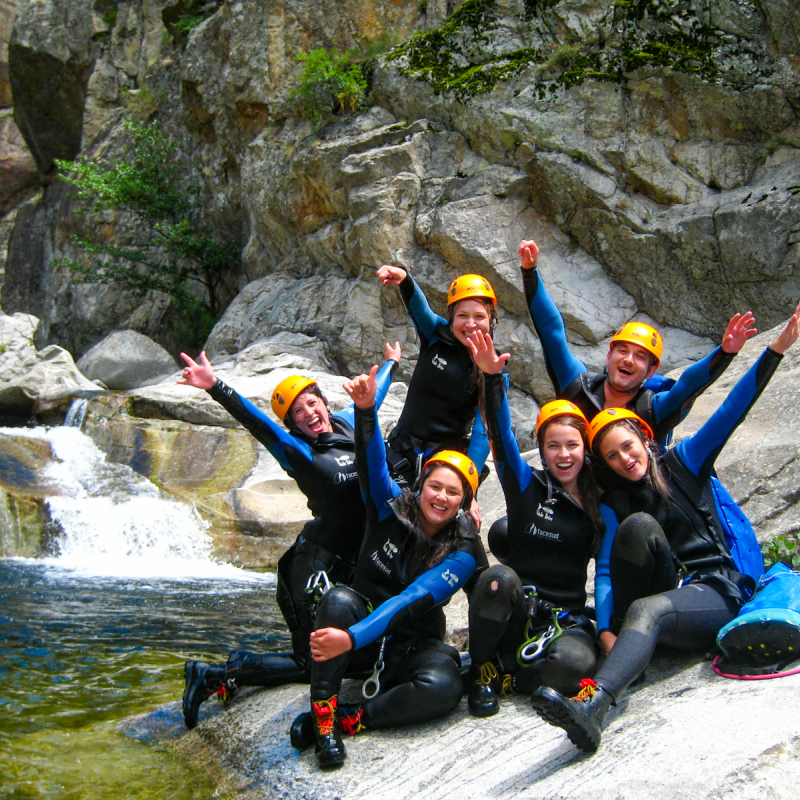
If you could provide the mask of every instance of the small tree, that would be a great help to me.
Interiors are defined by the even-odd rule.
[[[318,48],[307,54],[297,54],[296,59],[304,64],[300,85],[293,93],[303,99],[306,115],[314,123],[324,120],[327,115],[350,111],[355,112],[364,105],[367,91],[367,81],[355,50],[341,53],[334,49]]]
[[[151,239],[144,247],[129,247],[104,243],[96,237],[73,236],[70,241],[91,256],[80,261],[61,259],[57,263],[70,269],[75,283],[118,284],[141,295],[153,290],[165,293],[173,300],[177,320],[185,326],[189,338],[201,344],[222,311],[220,294],[225,273],[239,260],[238,246],[200,233],[191,220],[196,207],[194,191],[178,188],[182,169],[173,156],[178,146],[161,133],[156,122],[146,125],[130,122],[125,125],[131,136],[132,152],[129,160],[105,162],[85,160],[55,162],[63,172],[62,179],[78,188],[78,198],[90,205],[78,212],[113,210],[127,212],[151,234]]]

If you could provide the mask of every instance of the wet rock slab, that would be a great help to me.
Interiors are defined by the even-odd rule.
[[[295,716],[308,707],[308,687],[298,686],[243,692],[226,708],[204,703],[198,727],[189,733],[183,728],[178,703],[128,722],[128,735],[163,741],[216,778],[222,788],[238,799],[284,798],[321,800],[331,798],[440,800],[469,797],[524,798],[696,798],[796,798],[800,767],[796,709],[800,700],[800,675],[773,680],[735,681],[716,677],[707,661],[667,652],[657,654],[642,685],[633,690],[608,717],[601,748],[592,757],[573,748],[562,731],[545,724],[531,710],[527,696],[504,699],[498,716],[478,720],[468,715],[465,698],[452,716],[434,723],[395,730],[369,732],[347,740],[348,761],[341,770],[325,773],[318,769],[312,748],[300,754],[290,746],[287,730]]]

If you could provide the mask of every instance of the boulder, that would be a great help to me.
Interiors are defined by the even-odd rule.
[[[151,384],[157,383],[176,372],[177,364],[171,355],[162,347],[147,336],[132,330],[125,330],[110,334],[81,357],[77,363],[78,369],[91,380],[99,380],[108,388],[114,390],[128,390]]]

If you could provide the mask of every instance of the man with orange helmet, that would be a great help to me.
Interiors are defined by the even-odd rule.
[[[756,333],[752,312],[736,314],[731,318],[720,346],[707,356],[686,369],[676,383],[666,379],[652,380],[661,361],[663,341],[657,330],[641,322],[627,322],[611,339],[604,373],[593,373],[570,351],[563,319],[544,286],[536,266],[539,250],[534,240],[523,240],[519,247],[524,288],[531,317],[543,347],[547,369],[558,397],[573,400],[590,420],[606,407],[626,407],[633,410],[650,425],[658,442],[668,440],[671,431],[688,413],[695,399],[722,374],[748,338]]]

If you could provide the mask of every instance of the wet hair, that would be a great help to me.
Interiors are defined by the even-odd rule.
[[[296,429],[292,410],[296,402],[305,394],[311,394],[321,399],[328,411],[330,417],[331,411],[328,402],[317,383],[311,384],[301,392],[295,398],[284,416],[284,424],[290,431]]]
[[[597,554],[605,531],[605,525],[599,511],[600,491],[596,483],[586,431],[586,426],[583,420],[571,414],[561,414],[548,419],[540,428],[536,435],[537,442],[543,466],[555,481],[559,479],[550,473],[544,457],[544,440],[545,434],[550,425],[556,423],[569,426],[579,432],[584,443],[584,463],[578,475],[577,483],[581,501],[585,511],[592,522],[594,534],[592,544],[592,555]]]
[[[665,504],[668,502],[668,486],[658,462],[658,446],[653,440],[649,439],[640,427],[632,420],[628,418],[615,421],[604,428],[596,435],[593,444],[594,454],[606,464],[607,463],[600,452],[601,444],[612,429],[619,427],[623,427],[634,433],[642,443],[648,452],[648,459],[647,474],[650,480],[651,486]]]
[[[409,535],[406,541],[406,549],[412,553],[412,573],[416,574],[432,567],[441,562],[448,554],[456,549],[462,536],[461,514],[468,513],[473,497],[472,488],[462,474],[446,462],[433,460],[428,463],[417,478],[413,490],[404,489],[401,501],[401,510],[409,524]],[[430,540],[425,534],[420,518],[419,496],[422,488],[429,477],[438,467],[445,467],[458,476],[464,493],[458,514],[449,521]]]

